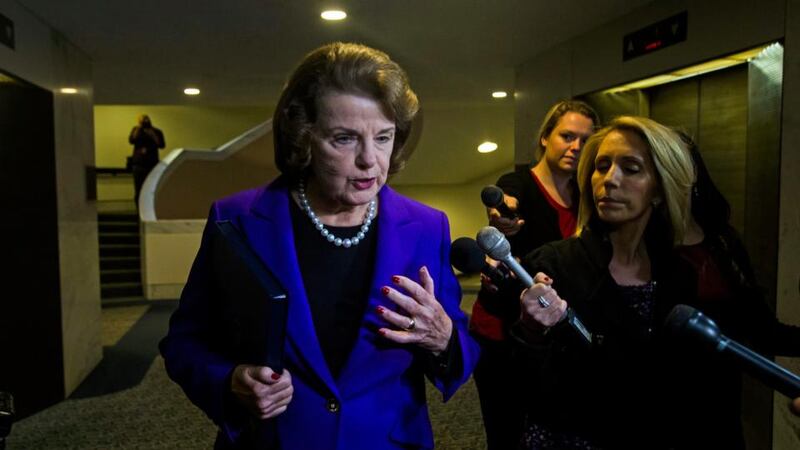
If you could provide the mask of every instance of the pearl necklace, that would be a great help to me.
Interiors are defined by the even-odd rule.
[[[327,241],[332,243],[337,246],[342,246],[346,248],[357,245],[362,241],[369,230],[372,222],[376,214],[376,200],[374,199],[369,202],[366,215],[362,224],[359,232],[351,238],[344,239],[337,237],[327,229],[311,208],[305,192],[305,185],[303,180],[300,180],[298,187],[298,194],[301,206],[311,220],[315,227]]]

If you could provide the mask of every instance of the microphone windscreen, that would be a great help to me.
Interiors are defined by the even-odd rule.
[[[492,185],[484,187],[481,193],[481,198],[484,205],[491,208],[496,208],[504,202],[504,194],[502,190],[496,186]]]
[[[669,333],[669,335],[678,336],[683,334],[691,318],[697,311],[696,309],[684,304],[677,304],[670,312],[666,318],[664,324],[665,332]]]
[[[485,257],[475,240],[467,237],[462,237],[457,239],[451,244],[450,261],[451,265],[461,272],[469,275],[479,273],[485,264]]]
[[[714,350],[723,337],[717,325],[712,319],[705,315],[700,311],[688,305],[680,304],[674,307],[665,320],[664,325],[664,330],[665,334],[676,342],[691,343],[699,343]]]
[[[510,244],[503,234],[495,228],[490,226],[486,226],[479,231],[476,238],[477,243],[480,249],[491,258],[501,261],[510,256]]]

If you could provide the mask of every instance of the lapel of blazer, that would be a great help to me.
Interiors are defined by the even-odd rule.
[[[395,275],[404,275],[416,280],[418,267],[414,266],[419,233],[422,224],[411,215],[402,198],[387,186],[384,186],[379,195],[379,205],[377,246],[368,302],[357,341],[339,377],[339,387],[344,395],[355,393],[354,387],[370,387],[370,378],[377,379],[385,377],[384,371],[397,371],[395,367],[386,367],[386,358],[375,351],[376,346],[380,348],[398,347],[380,336],[377,330],[388,325],[375,311],[378,305],[391,310],[398,310],[397,304],[385,298],[381,291],[382,286],[393,286],[391,277]],[[402,359],[408,357],[409,353],[403,349],[397,356]],[[382,360],[372,360],[378,357]]]
[[[241,216],[241,226],[250,244],[269,269],[282,284],[288,295],[287,339],[295,348],[299,367],[304,361],[307,370],[318,377],[338,398],[338,390],[322,353],[313,323],[311,313],[298,263],[289,208],[289,195],[284,181],[280,178],[266,188],[256,199],[251,208],[251,215]]]

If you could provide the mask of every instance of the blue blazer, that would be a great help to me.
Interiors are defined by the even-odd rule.
[[[467,380],[477,360],[478,346],[468,333],[466,317],[459,307],[461,292],[449,262],[450,237],[448,220],[443,213],[401,196],[385,185],[379,193],[378,236],[375,266],[366,311],[357,340],[338,378],[334,378],[328,369],[317,338],[297,259],[289,207],[290,199],[285,179],[279,178],[268,186],[239,193],[214,203],[198,254],[193,265],[178,308],[171,319],[169,332],[160,345],[169,376],[182,387],[189,399],[204,411],[220,428],[218,446],[234,446],[247,419],[247,413],[235,402],[230,391],[230,376],[237,362],[223,356],[226,352],[217,350],[211,337],[216,318],[211,315],[206,256],[210,224],[223,219],[231,220],[242,231],[253,248],[287,291],[289,296],[285,365],[293,376],[294,396],[286,412],[277,417],[278,438],[283,449],[312,450],[316,449],[369,450],[411,448],[433,448],[433,437],[426,404],[424,376],[428,376],[446,400]],[[452,320],[459,339],[460,371],[449,379],[442,379],[426,371],[424,350],[415,346],[394,344],[378,334],[377,329],[386,324],[374,310],[378,306],[397,311],[397,306],[381,294],[381,286],[392,285],[392,275],[403,275],[415,280],[422,265],[427,266],[435,284],[436,296]]]

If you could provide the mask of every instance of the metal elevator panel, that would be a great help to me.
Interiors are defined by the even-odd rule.
[[[777,282],[778,214],[780,192],[780,159],[783,47],[776,43],[767,47],[756,57],[744,64],[645,89],[612,93],[604,92],[591,93],[580,97],[598,110],[605,122],[619,114],[642,115],[683,131],[693,137],[715,183],[731,205],[731,223],[743,239],[759,283],[764,289],[766,302],[774,307]],[[745,375],[742,392],[742,419],[747,448],[772,448],[772,391],[753,379]]]

